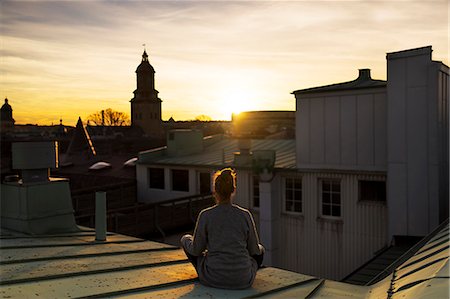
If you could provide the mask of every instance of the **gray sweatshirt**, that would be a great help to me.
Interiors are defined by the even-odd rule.
[[[198,217],[194,232],[194,236],[186,235],[181,240],[182,245],[189,254],[198,256],[197,267],[197,271],[200,282],[206,285],[219,288],[236,289],[243,289],[251,286],[255,278],[257,269],[257,262],[250,256],[262,254],[259,245],[259,240],[253,218],[251,214],[248,210],[233,204],[218,204],[201,211]]]

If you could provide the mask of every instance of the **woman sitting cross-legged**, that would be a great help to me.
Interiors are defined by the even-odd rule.
[[[188,258],[194,266],[198,274],[200,282],[205,285],[213,287],[231,289],[243,289],[251,286],[255,278],[257,269],[261,266],[264,252],[264,247],[260,244],[253,217],[249,211],[232,203],[232,198],[236,188],[236,173],[230,168],[226,168],[214,174],[214,195],[217,204],[200,212],[193,235],[184,235],[180,240]]]

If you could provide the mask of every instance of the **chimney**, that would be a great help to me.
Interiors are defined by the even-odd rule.
[[[176,129],[170,130],[167,134],[167,152],[169,156],[182,156],[200,153],[204,152],[203,151],[203,133],[201,130],[185,129]]]
[[[371,80],[371,78],[370,69],[359,69],[359,75],[357,79],[359,81],[364,81]]]
[[[237,166],[251,166],[252,160],[252,153],[250,152],[252,141],[251,143],[251,139],[238,138],[238,144],[239,152],[235,152],[234,155],[234,160],[233,164]]]
[[[20,170],[23,184],[45,182],[49,181],[50,168],[58,168],[58,142],[19,142],[12,144],[12,168],[15,169]]]

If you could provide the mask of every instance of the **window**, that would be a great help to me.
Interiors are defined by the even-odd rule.
[[[382,181],[374,181],[360,180],[359,183],[359,200],[362,201],[372,201],[385,202],[386,200],[386,182]]]
[[[189,190],[189,174],[188,170],[179,170],[173,169],[171,170],[172,178],[172,190],[175,191],[181,191],[188,192]]]
[[[211,192],[211,177],[210,173],[206,172],[200,172],[199,175],[199,190],[200,194],[210,194]]]
[[[150,188],[157,189],[165,189],[164,169],[162,168],[148,168],[149,186]]]
[[[252,198],[253,202],[252,201],[253,207],[260,207],[260,199],[259,180],[259,176],[253,176]]]
[[[302,183],[301,178],[285,178],[285,211],[289,212],[293,212],[302,213]]]
[[[340,184],[340,180],[321,180],[321,193],[322,215],[324,216],[341,217],[341,201]]]

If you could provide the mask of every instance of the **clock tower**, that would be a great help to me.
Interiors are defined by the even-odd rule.
[[[158,92],[155,88],[155,71],[148,59],[148,55],[145,50],[143,51],[141,64],[136,68],[137,80],[137,88],[134,92],[134,96],[131,100],[131,125],[141,127],[145,134],[150,137],[163,137],[163,132],[161,116],[161,100],[158,96]]]

